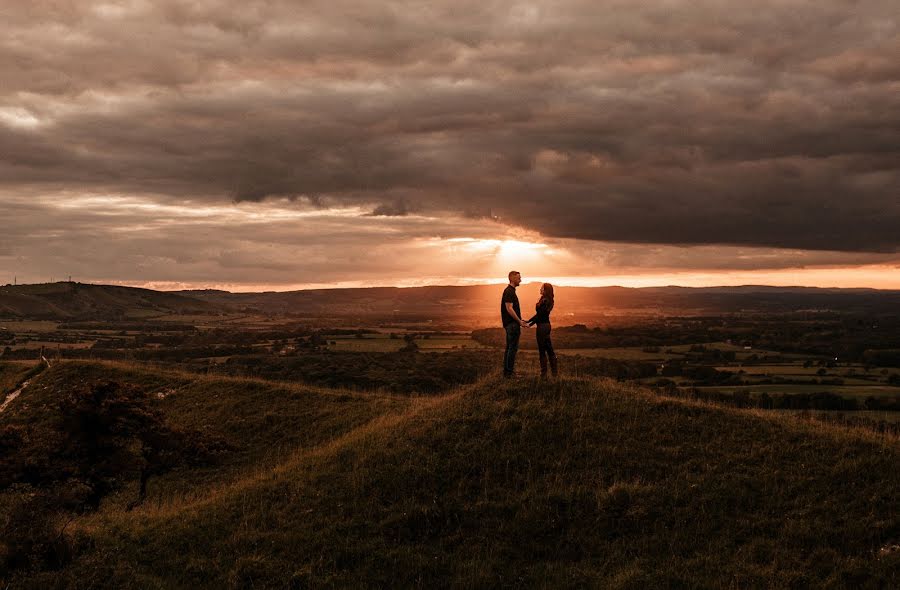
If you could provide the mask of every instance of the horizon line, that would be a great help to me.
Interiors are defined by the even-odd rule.
[[[219,291],[224,293],[237,294],[287,293],[309,291],[378,289],[390,288],[395,289],[488,287],[503,286],[507,281],[485,282],[477,282],[458,284],[435,283],[399,285],[395,284],[343,285],[338,283],[331,285],[319,284],[296,288],[274,289],[270,288],[245,290],[233,290],[210,286],[202,287],[165,289],[152,287],[153,282],[98,282],[71,280],[49,282],[4,284],[0,288],[10,288],[68,284],[89,285],[99,287],[119,287],[141,289],[165,293],[178,293],[208,291]],[[874,291],[891,292],[900,291],[896,288],[883,288],[863,286],[831,286],[792,284],[783,285],[760,283],[698,285],[660,284],[652,285],[630,286],[619,284],[568,284],[560,282],[553,282],[554,286],[559,288],[592,289],[632,289],[636,290],[668,288],[689,289],[695,290],[732,288],[803,289],[857,291]],[[521,286],[551,282],[544,280],[522,281]]]

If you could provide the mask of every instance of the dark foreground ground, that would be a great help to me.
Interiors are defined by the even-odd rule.
[[[6,460],[0,504],[4,534],[0,539],[0,587],[18,588],[593,587],[625,588],[666,587],[785,587],[884,588],[900,586],[900,445],[896,437],[751,410],[725,408],[665,397],[639,387],[598,378],[566,378],[558,382],[503,381],[492,375],[436,395],[425,396],[329,389],[254,379],[208,376],[108,363],[63,363],[42,372],[0,417],[0,429],[18,429],[19,440],[4,443],[33,459],[31,470]],[[176,462],[150,479],[145,501],[132,510],[141,459],[130,464],[123,449],[122,470],[103,472],[114,482],[95,510],[75,500],[46,505],[39,515],[33,498],[60,498],[59,490],[98,483],[82,465],[40,479],[40,469],[59,469],[60,453],[39,447],[65,436],[70,448],[85,444],[59,415],[61,401],[106,381],[129,385],[88,412],[82,395],[79,415],[157,411],[166,428],[154,432],[200,432],[206,441],[225,442],[208,462]],[[127,405],[127,396],[144,397],[147,405]],[[31,538],[30,555],[13,541]]]

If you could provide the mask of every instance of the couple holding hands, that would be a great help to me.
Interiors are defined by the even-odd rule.
[[[506,345],[503,364],[503,375],[507,378],[513,377],[515,361],[522,328],[537,325],[536,336],[540,360],[541,378],[547,378],[548,361],[553,377],[558,376],[558,368],[557,357],[553,349],[550,335],[551,333],[550,314],[554,305],[554,297],[553,288],[550,283],[543,283],[540,292],[540,297],[535,306],[536,314],[528,320],[522,320],[519,302],[516,292],[516,288],[521,282],[521,274],[517,271],[510,271],[508,275],[509,283],[503,293],[501,301],[501,318],[506,334]]]

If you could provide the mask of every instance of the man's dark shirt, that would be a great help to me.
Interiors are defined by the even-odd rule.
[[[505,303],[510,302],[513,304],[513,308],[519,318],[521,318],[520,306],[515,287],[508,285],[503,293],[501,301],[501,317],[503,325],[505,326],[511,323],[517,323],[517,320],[512,317],[507,311]]]

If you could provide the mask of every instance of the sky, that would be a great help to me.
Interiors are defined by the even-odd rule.
[[[465,0],[419,2],[175,1],[69,2],[62,0],[8,0],[0,8],[0,284],[67,279],[171,289],[281,290],[334,286],[500,283],[512,267],[530,279],[577,285],[717,285],[756,284],[900,288],[900,19],[895,0],[624,1],[472,2]]]

